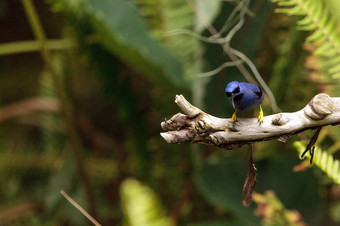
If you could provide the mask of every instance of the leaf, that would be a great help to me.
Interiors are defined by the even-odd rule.
[[[131,178],[123,181],[120,191],[124,215],[124,225],[133,226],[145,225],[152,226],[172,226],[173,224],[171,220],[166,216],[164,211],[157,197],[153,191],[148,187],[142,184],[136,180]]]
[[[310,163],[311,165],[313,161],[313,157],[315,148],[315,144],[317,141],[319,136],[320,130],[321,132],[322,127],[319,127],[314,134],[307,145],[305,150],[301,155],[301,157],[302,159],[309,150],[310,158]]]
[[[323,151],[320,147],[316,146],[315,147],[314,156],[311,156],[308,152],[305,158],[309,158],[311,162],[315,163],[316,166],[326,173],[329,178],[333,179],[333,180],[336,184],[340,184],[340,164],[339,160],[335,159],[332,155],[327,153],[327,151]],[[304,152],[302,148],[304,144],[300,141],[296,141],[295,143],[294,141],[294,146],[300,154]]]
[[[197,30],[200,34],[208,25],[210,25],[218,14],[220,10],[221,6],[221,1],[219,0],[208,0],[210,1],[204,0],[196,0],[197,21],[196,26],[197,26]]]
[[[191,36],[178,34],[176,35],[166,35],[166,32],[177,31],[175,30],[181,29],[193,31],[195,26],[195,16],[193,11],[189,5],[187,1],[179,0],[162,0],[163,6],[164,6],[162,12],[159,13],[159,22],[160,20],[163,35],[163,39],[165,44],[183,64],[184,75],[187,80],[192,81],[194,78],[195,72],[195,68],[197,47],[199,44],[197,39]]]
[[[249,166],[248,167],[248,171],[246,179],[243,187],[242,196],[242,203],[244,206],[248,206],[251,204],[252,200],[252,195],[256,185],[256,179],[257,177],[255,164],[254,164],[252,155],[253,151],[253,145],[251,145],[249,152],[248,162]]]
[[[72,1],[60,0],[55,2],[63,3],[63,10],[69,12],[76,21],[73,23],[81,23],[85,20],[88,20],[94,32],[94,40],[98,42],[113,54],[130,66],[134,68],[151,80],[165,84],[167,80],[178,87],[186,87],[186,82],[183,77],[182,66],[179,60],[172,56],[170,52],[157,41],[151,38],[146,25],[143,19],[138,13],[138,9],[131,1],[119,0],[112,1],[108,0],[103,0],[99,1],[93,0],[74,0]]]

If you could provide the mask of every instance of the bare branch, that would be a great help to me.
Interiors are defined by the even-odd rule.
[[[18,117],[32,113],[36,111],[56,112],[60,112],[60,103],[57,99],[45,97],[32,97],[34,98],[30,98],[20,101],[16,102],[1,108],[0,111],[0,122]]]
[[[238,118],[237,123],[231,123],[230,119],[218,118],[206,113],[192,105],[181,95],[176,95],[175,102],[186,115],[179,113],[175,115],[169,120],[162,121],[161,128],[166,131],[160,134],[168,143],[176,143],[189,142],[205,144],[229,149],[233,149],[241,146],[245,144],[275,139],[284,142],[292,135],[299,133],[305,130],[312,129],[323,126],[340,124],[340,98],[331,98],[326,94],[322,93],[315,96],[302,110],[291,113],[280,113],[271,115],[264,117],[263,123],[259,125],[257,118]]]

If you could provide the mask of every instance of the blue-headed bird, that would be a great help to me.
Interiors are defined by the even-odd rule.
[[[232,116],[231,122],[235,122],[237,118],[237,114],[236,116],[237,111],[247,111],[252,109],[258,106],[260,107],[260,111],[258,116],[258,120],[260,124],[263,122],[263,113],[262,109],[261,104],[264,98],[264,95],[260,87],[256,85],[249,83],[233,81],[229,83],[228,83],[226,87],[225,92],[235,111]]]

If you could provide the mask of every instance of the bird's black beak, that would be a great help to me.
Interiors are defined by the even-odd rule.
[[[233,93],[231,93],[231,97],[232,103],[233,108],[235,109],[235,105],[234,100],[235,94]]]

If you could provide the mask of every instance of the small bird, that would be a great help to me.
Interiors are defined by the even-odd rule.
[[[229,83],[228,83],[225,89],[225,92],[235,111],[232,116],[231,122],[235,122],[237,118],[237,114],[236,116],[237,111],[247,111],[252,109],[258,106],[260,107],[260,111],[258,117],[259,124],[263,123],[263,113],[262,109],[261,104],[264,98],[264,95],[260,87],[256,85],[249,83],[233,81]]]

